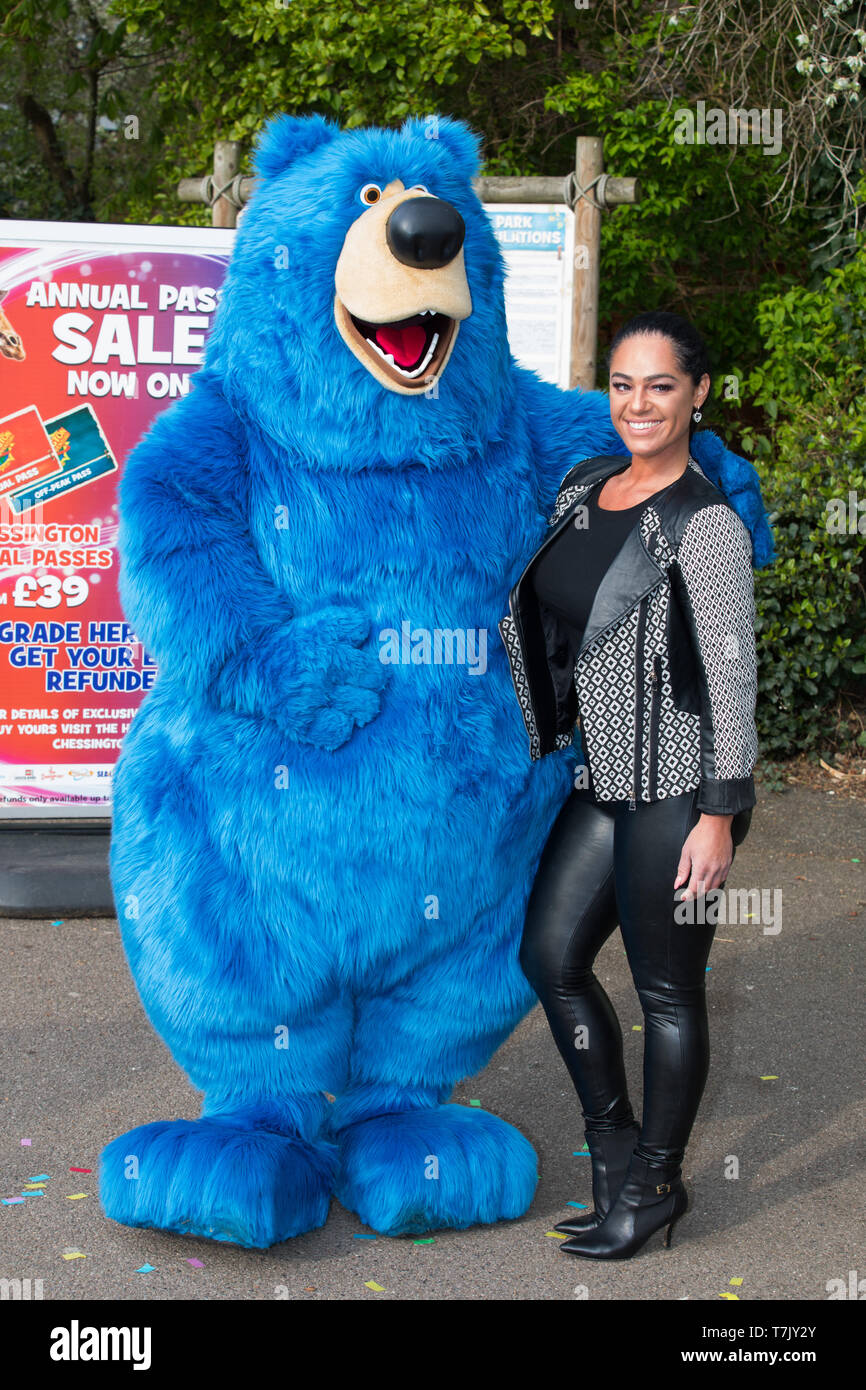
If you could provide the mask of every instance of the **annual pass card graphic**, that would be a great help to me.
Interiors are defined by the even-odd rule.
[[[0,420],[0,496],[6,496],[25,485],[36,485],[49,474],[56,474],[62,465],[54,448],[48,430],[35,406],[28,406]]]
[[[27,487],[10,496],[9,502],[13,512],[20,514],[40,503],[48,502],[117,469],[117,463],[91,406],[86,404],[45,421],[45,429],[59,461],[60,471],[47,478],[28,483]]]

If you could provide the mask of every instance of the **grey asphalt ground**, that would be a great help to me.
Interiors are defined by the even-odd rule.
[[[100,1150],[111,1137],[147,1120],[198,1115],[198,1099],[145,1019],[126,966],[114,920],[0,921],[0,1196],[17,1196],[27,1178],[50,1173],[43,1196],[0,1208],[0,1277],[42,1280],[44,1300],[671,1300],[717,1300],[734,1292],[741,1301],[827,1300],[829,1280],[866,1279],[863,1164],[863,927],[866,920],[866,803],[800,787],[780,794],[760,789],[749,838],[738,850],[727,887],[782,888],[782,931],[766,934],[759,920],[718,927],[708,979],[712,1057],[710,1076],[683,1170],[692,1205],[665,1251],[659,1234],[629,1262],[599,1263],[566,1256],[547,1232],[570,1212],[567,1201],[591,1202],[589,1158],[572,1156],[583,1144],[578,1107],[540,1008],[534,1010],[481,1074],[461,1084],[454,1100],[474,1100],[522,1128],[540,1153],[541,1181],[530,1212],[518,1222],[436,1235],[433,1244],[415,1244],[412,1237],[355,1239],[366,1230],[335,1201],[326,1227],[265,1252],[118,1226],[102,1216],[95,1175],[70,1173],[72,1167],[97,1169]],[[621,1017],[635,1113],[641,1094],[642,1020],[618,932],[603,950],[597,969]],[[72,1248],[87,1258],[63,1260]]]

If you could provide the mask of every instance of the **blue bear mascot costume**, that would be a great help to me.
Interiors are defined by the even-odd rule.
[[[562,392],[515,365],[506,340],[502,258],[471,181],[479,166],[478,139],[459,121],[409,119],[400,130],[343,131],[321,118],[278,117],[268,124],[257,149],[258,186],[241,223],[204,361],[190,393],[162,413],[129,458],[121,488],[121,594],[127,618],[159,666],[159,676],[125,739],[116,772],[111,875],[129,965],[149,1019],[203,1098],[201,1118],[148,1122],[110,1142],[102,1155],[101,1200],[113,1220],[263,1248],[324,1224],[332,1194],[376,1231],[391,1235],[520,1217],[538,1182],[536,1152],[514,1127],[481,1109],[446,1103],[456,1082],[479,1071],[536,1000],[517,962],[525,905],[542,846],[573,781],[574,750],[532,762],[498,627],[510,587],[541,540],[560,480],[579,458],[623,452],[603,393]],[[705,432],[692,447],[706,474],[729,494],[765,552],[769,538],[754,469]]]

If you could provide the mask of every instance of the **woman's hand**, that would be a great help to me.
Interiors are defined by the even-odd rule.
[[[726,879],[733,860],[733,844],[731,834],[732,815],[714,815],[703,813],[684,843],[674,885],[675,891],[682,883],[687,882],[681,900],[685,901],[701,896],[711,889],[720,886]]]

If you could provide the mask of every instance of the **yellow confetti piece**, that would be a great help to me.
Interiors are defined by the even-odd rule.
[[[567,1239],[567,1236],[563,1233],[553,1231],[549,1231],[544,1234],[548,1237],[555,1238],[559,1240]]]
[[[743,1282],[743,1277],[732,1277],[729,1281],[730,1284],[736,1286],[741,1286]]]
[[[642,1026],[640,1025],[632,1025],[632,1031],[642,1031]]]
[[[90,1194],[84,1193],[77,1193],[75,1194],[67,1194],[67,1200],[77,1200],[85,1198]]]
[[[385,1291],[384,1287],[380,1285],[376,1282],[372,1280],[365,1282],[365,1286],[369,1288],[374,1291],[379,1292]]]
[[[23,1185],[22,1191],[45,1191],[45,1184],[34,1184],[28,1183]]]
[[[63,1260],[68,1261],[87,1257],[84,1253],[77,1251],[71,1251],[62,1255]]]
[[[759,1078],[763,1080],[779,1079],[778,1075],[763,1075]]]
[[[719,1296],[724,1299],[731,1301],[739,1301],[739,1295],[725,1291],[720,1294]]]

